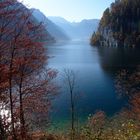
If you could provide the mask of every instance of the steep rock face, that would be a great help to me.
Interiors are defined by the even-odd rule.
[[[99,26],[98,31],[92,35],[91,40],[91,44],[94,45],[108,46],[121,47],[139,47],[140,41],[140,4],[139,0],[116,0],[115,2],[111,4],[110,8],[107,8],[104,12],[103,16],[101,19]]]
[[[68,41],[69,39],[68,35],[65,35],[67,34],[63,31],[64,30],[59,27],[54,23],[47,18],[40,10],[36,9],[31,9],[34,17],[40,22],[43,22],[47,31],[48,31],[50,35],[54,37],[56,41]]]
[[[70,22],[61,17],[47,17],[58,26],[61,28],[67,33],[71,40],[89,40],[94,30],[95,31],[96,31],[99,23],[99,20],[97,19],[87,19],[83,20],[80,22]]]

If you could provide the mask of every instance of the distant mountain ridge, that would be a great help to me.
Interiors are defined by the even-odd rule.
[[[36,9],[31,9],[32,12],[34,17],[40,22],[43,22],[45,26],[46,29],[52,37],[55,37],[53,38],[57,41],[55,42],[62,41],[68,41],[69,39],[68,35],[63,31],[64,30],[59,27],[54,23],[47,18],[40,10]]]
[[[100,19],[85,19],[80,22],[70,22],[65,19],[61,17],[46,17],[40,10],[36,9],[31,9],[32,12],[34,17],[40,22],[43,22],[48,33],[49,34],[56,40],[56,42],[66,41],[75,40],[89,40],[93,32],[96,32],[99,24]]]
[[[96,31],[98,27],[99,23],[100,20],[98,19],[85,19],[80,22],[70,22],[61,17],[48,17],[51,21],[64,30],[66,33],[70,38],[71,39],[73,40],[76,39],[89,40],[94,30],[95,31]]]

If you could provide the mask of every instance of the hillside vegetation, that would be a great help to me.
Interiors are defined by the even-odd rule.
[[[140,1],[138,0],[116,0],[115,2],[111,4],[110,8],[107,8],[104,12],[99,25],[98,30],[95,34],[94,32],[91,38],[91,43],[92,45],[103,46],[110,46],[119,47],[117,46],[126,47],[139,47],[140,39]]]

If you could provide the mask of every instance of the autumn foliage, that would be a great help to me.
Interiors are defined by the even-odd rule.
[[[72,136],[62,135],[58,136],[54,135],[44,134],[42,130],[45,130],[46,126],[48,123],[48,115],[52,99],[56,94],[58,89],[53,81],[58,72],[47,67],[47,62],[48,58],[46,54],[45,43],[46,34],[42,23],[37,23],[29,10],[19,2],[16,0],[1,0],[0,3],[0,140],[24,140],[39,139],[62,140],[72,139],[85,140],[133,140],[140,139],[140,70],[139,68],[134,71],[129,72],[125,70],[119,72],[116,78],[116,87],[122,97],[128,98],[128,105],[121,112],[111,117],[109,117],[102,111],[97,112],[89,117],[87,123],[77,135],[74,124],[75,114],[74,109],[75,107],[73,95],[73,90],[75,86],[75,77],[71,71],[65,71],[66,76],[71,96],[71,116],[72,120],[71,125]],[[96,32],[94,42],[99,43],[98,40],[99,36]],[[109,23],[104,20],[105,25]],[[41,133],[34,133],[38,130]]]
[[[55,95],[57,88],[51,81],[57,76],[57,72],[52,70],[45,67],[47,60],[46,51],[44,47],[44,39],[46,34],[44,34],[44,28],[42,23],[37,23],[33,17],[31,12],[24,6],[16,0],[5,0],[0,2],[0,110],[0,133],[1,139],[5,139],[9,137],[15,140],[20,139],[29,139],[27,133],[31,127],[35,128],[35,124],[39,124],[43,119],[43,118],[47,118],[48,111],[50,106],[50,101],[51,97]]]

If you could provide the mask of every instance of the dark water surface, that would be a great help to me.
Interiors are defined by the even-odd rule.
[[[51,114],[53,122],[57,124],[64,124],[70,120],[70,95],[63,80],[62,72],[64,68],[72,69],[76,74],[76,79],[77,79],[75,92],[78,96],[76,99],[76,113],[78,120],[87,119],[88,115],[93,113],[97,110],[101,110],[105,111],[108,115],[112,115],[120,110],[125,104],[124,99],[120,99],[117,94],[115,90],[114,80],[117,71],[125,68],[127,70],[131,69],[135,69],[138,64],[140,64],[140,54],[139,50],[132,49],[102,48],[91,47],[88,43],[84,42],[73,42],[73,43],[49,46],[47,51],[49,56],[52,57],[49,61],[49,67],[57,69],[59,72],[57,82],[62,87],[60,93],[53,102],[53,109]]]

